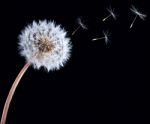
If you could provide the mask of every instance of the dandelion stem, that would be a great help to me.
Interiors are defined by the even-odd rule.
[[[136,15],[130,26],[130,30],[132,28],[134,23],[137,18],[137,15]]]
[[[104,21],[106,20],[113,15],[110,14],[101,21]]]
[[[92,41],[101,40],[101,39],[105,39],[105,37],[100,37],[102,38],[96,38],[92,39]]]
[[[25,64],[23,68],[22,68],[20,72],[13,83],[13,84],[10,90],[8,95],[4,106],[2,115],[0,124],[5,124],[6,122],[6,120],[8,112],[9,107],[12,100],[12,98],[19,83],[22,77],[28,68],[31,64],[30,62],[29,62]]]
[[[73,35],[78,31],[81,26],[80,25],[73,31],[72,35]]]

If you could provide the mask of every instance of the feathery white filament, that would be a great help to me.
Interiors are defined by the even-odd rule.
[[[116,21],[117,18],[116,15],[114,11],[115,10],[111,8],[111,6],[108,8],[107,9],[108,11]]]
[[[134,14],[138,16],[143,20],[146,18],[146,15],[138,11],[135,7],[135,6],[132,5],[130,9]]]
[[[78,18],[77,20],[79,25],[84,29],[87,30],[88,29],[86,25],[81,21],[81,18]]]
[[[66,31],[59,26],[61,25],[57,25],[53,22],[44,20],[44,21],[35,22],[34,20],[32,24],[31,24],[26,27],[19,36],[19,40],[20,40],[19,44],[20,54],[25,57],[27,61],[31,61],[32,65],[33,63],[34,68],[38,69],[41,67],[43,67],[47,69],[48,71],[53,70],[57,70],[61,67],[66,63],[70,56],[70,51],[72,47],[71,42],[70,44],[70,39],[66,37]]]
[[[103,31],[104,36],[106,45],[108,45],[109,41],[110,42],[109,38],[110,34],[109,31]]]

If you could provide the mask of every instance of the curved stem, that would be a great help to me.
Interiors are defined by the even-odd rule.
[[[25,64],[23,68],[22,68],[20,72],[16,78],[10,90],[8,95],[4,106],[2,115],[0,124],[5,124],[6,122],[7,115],[10,104],[12,100],[12,98],[19,83],[22,77],[28,68],[31,64],[30,62],[29,62]]]

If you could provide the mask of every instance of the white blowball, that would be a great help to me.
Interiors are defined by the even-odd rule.
[[[29,62],[30,61],[33,65],[35,69],[40,69],[38,68],[43,67],[45,68],[49,71],[52,70],[56,70],[60,69],[60,67],[64,66],[64,65],[70,57],[71,50],[72,46],[70,40],[66,35],[67,34],[65,30],[59,25],[57,25],[53,22],[44,20],[44,21],[35,22],[34,20],[32,24],[31,24],[26,27],[25,28],[19,36],[19,47],[21,56],[23,56],[25,57],[27,62]]]

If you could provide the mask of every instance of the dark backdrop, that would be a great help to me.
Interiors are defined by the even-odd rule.
[[[136,123],[134,122],[146,123],[148,109],[149,89],[148,85],[149,47],[149,6],[148,1],[144,0],[125,0],[127,1],[119,0],[83,1],[52,1],[10,1],[2,2],[0,10],[1,15],[0,24],[0,57],[1,55],[0,64],[0,115],[2,112],[2,108],[9,90],[16,76],[25,63],[24,58],[19,56],[18,45],[18,36],[23,28],[34,20],[36,21],[45,19],[50,20],[55,20],[57,24],[61,24],[68,32],[68,35],[71,39],[73,46],[71,59],[69,61],[62,70],[47,73],[44,69],[36,70],[30,67],[22,79],[17,89],[10,107],[7,123],[10,124],[40,124],[77,123],[89,123],[93,124],[106,123]],[[144,13],[148,16],[146,20],[137,19],[132,29],[128,29],[134,17],[134,16],[129,9],[132,4],[139,8]],[[107,47],[103,40],[92,42],[91,39],[97,37],[102,37],[102,30],[109,30],[111,33],[111,42]],[[106,8],[110,5],[114,8],[119,18],[116,21],[111,18],[104,22],[100,21],[108,14]],[[71,34],[78,26],[76,19],[81,16],[88,28],[88,31],[80,29],[73,37]]]

